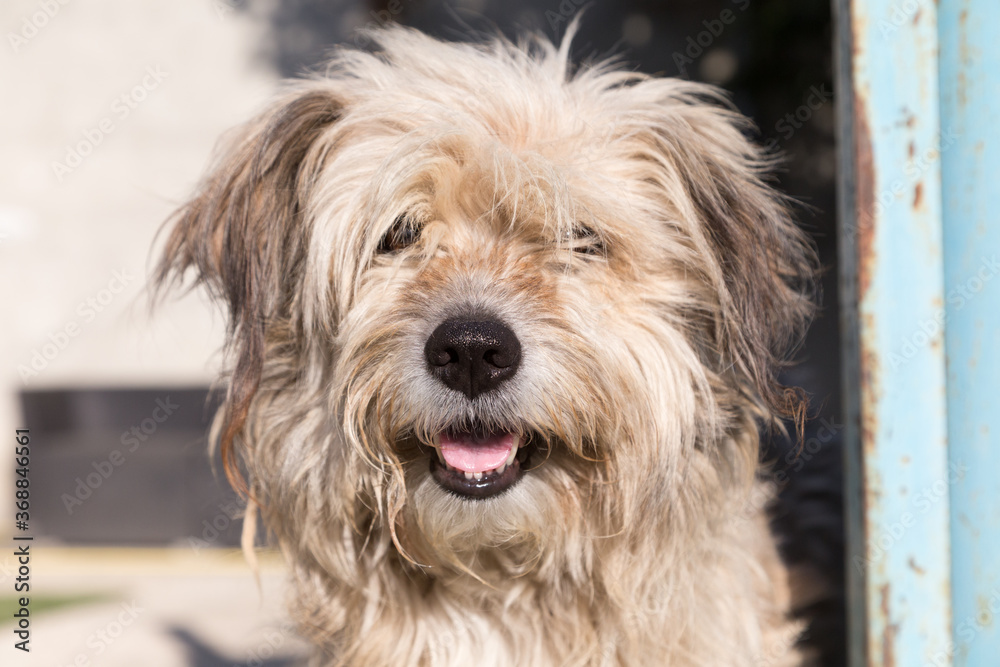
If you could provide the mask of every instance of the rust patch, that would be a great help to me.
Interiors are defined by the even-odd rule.
[[[855,96],[854,121],[855,126],[854,147],[856,194],[855,210],[856,224],[858,299],[860,303],[869,289],[875,260],[874,253],[874,235],[876,222],[874,218],[875,188],[874,180],[875,176],[871,144],[871,136],[867,121],[867,115],[862,97],[859,93]]]
[[[910,557],[908,561],[908,566],[917,574],[921,576],[926,573],[925,569],[921,568],[915,561],[913,557]]]
[[[862,410],[860,427],[863,449],[869,454],[874,454],[876,450],[876,441],[877,421],[875,417],[875,411],[867,408],[874,404],[876,391],[875,382],[875,373],[879,357],[867,346],[862,344],[860,355],[860,369],[862,392]]]
[[[991,609],[990,602],[989,600],[982,596],[977,596],[977,603],[978,609],[977,618],[977,622],[981,627],[986,628],[992,625],[994,615]]]
[[[880,610],[885,627],[882,637],[882,653],[880,667],[895,667],[894,643],[896,631],[896,626],[889,622],[891,617],[889,604],[891,588],[887,582],[881,586],[879,590],[880,594]]]
[[[914,195],[912,207],[916,210],[919,209],[922,202],[923,191],[923,187],[922,182],[918,182],[914,189]]]
[[[910,141],[908,147],[908,155],[911,160],[915,155],[915,145],[913,141]]]
[[[860,426],[861,445],[865,454],[872,454],[876,446],[876,435],[878,428],[877,411],[871,408],[877,403],[877,392],[879,359],[876,346],[871,344],[871,338],[874,334],[875,323],[871,316],[860,313],[862,303],[870,287],[876,264],[874,241],[877,221],[875,217],[875,175],[870,132],[864,100],[860,92],[855,97],[853,114],[855,127],[854,138],[856,232],[853,239],[856,251],[857,306],[859,310],[861,338],[859,342],[859,369],[861,389]],[[873,480],[865,479],[866,495],[874,493]]]

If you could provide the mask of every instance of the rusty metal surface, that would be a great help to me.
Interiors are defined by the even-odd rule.
[[[936,5],[932,1],[838,0],[841,89],[841,134],[842,208],[840,227],[845,336],[845,389],[850,423],[847,469],[854,482],[849,486],[852,664],[893,666],[952,665],[949,536],[949,474],[943,327],[928,331],[925,323],[936,318],[944,302],[942,254],[940,157],[942,148],[939,115],[937,54],[938,34]]]

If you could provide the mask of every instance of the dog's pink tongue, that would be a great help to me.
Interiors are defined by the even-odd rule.
[[[479,436],[472,433],[454,433],[442,432],[439,437],[439,443],[441,454],[449,465],[463,472],[482,472],[498,468],[506,461],[514,444],[514,436],[510,433],[502,433]]]

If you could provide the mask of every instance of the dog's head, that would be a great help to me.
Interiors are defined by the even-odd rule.
[[[333,571],[384,556],[379,538],[421,563],[450,563],[485,568],[526,545],[535,559],[557,540],[565,553],[578,536],[642,526],[695,506],[752,476],[757,456],[756,421],[786,414],[792,406],[774,376],[781,357],[802,332],[811,309],[807,291],[814,255],[777,194],[761,179],[767,160],[742,134],[743,121],[712,88],[680,80],[654,79],[604,65],[570,71],[566,52],[538,39],[527,46],[447,44],[398,27],[378,33],[379,53],[341,52],[323,76],[301,82],[232,139],[198,193],[173,219],[158,277],[165,284],[191,270],[229,307],[231,378],[216,430],[228,468],[236,475],[241,458],[250,488],[279,536]]]

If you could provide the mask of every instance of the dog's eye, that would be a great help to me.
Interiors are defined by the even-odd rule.
[[[584,225],[580,225],[564,232],[564,239],[566,246],[573,250],[575,253],[594,256],[606,255],[606,249],[603,240],[590,228]]]
[[[400,251],[412,245],[419,239],[420,231],[418,224],[407,215],[403,214],[396,218],[392,226],[382,238],[379,244],[377,252],[381,254],[387,254]]]

